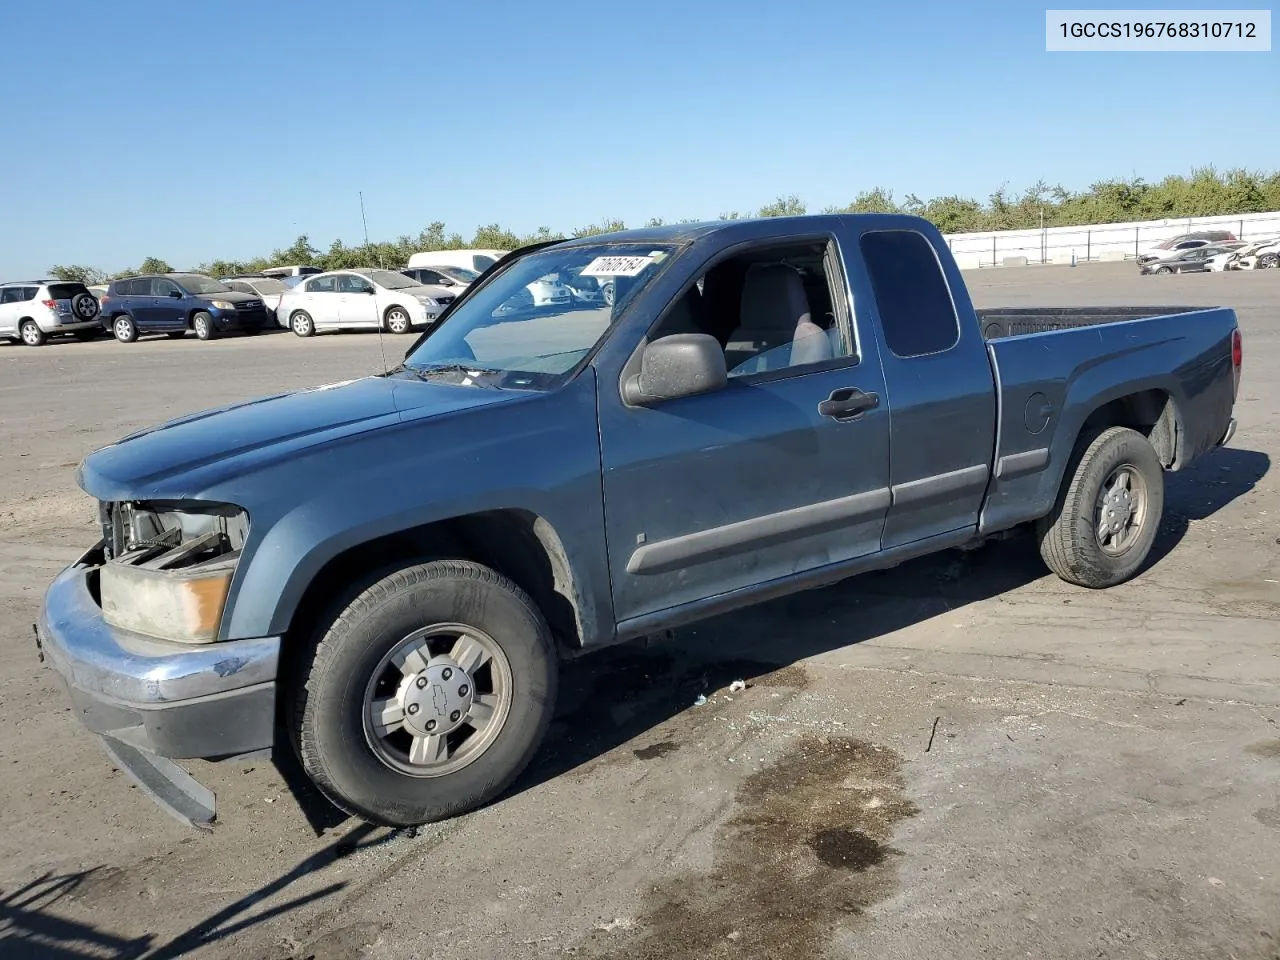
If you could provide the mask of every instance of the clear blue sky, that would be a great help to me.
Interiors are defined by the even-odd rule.
[[[357,192],[363,189],[371,239],[389,238],[439,220],[462,233],[492,221],[519,231],[571,229],[609,216],[639,224],[649,217],[711,217],[796,192],[815,210],[880,184],[903,194],[985,196],[1004,182],[1016,191],[1039,178],[1079,189],[1100,178],[1137,174],[1150,179],[1204,165],[1280,168],[1280,123],[1275,122],[1280,54],[1046,54],[1043,3],[983,2],[656,1],[648,3],[221,0],[187,3],[128,0],[10,0],[0,6],[4,75],[0,90],[0,279],[40,276],[54,263],[82,263],[120,270],[154,254],[182,267],[219,256],[248,257],[287,244],[304,232],[319,246],[362,239]]]

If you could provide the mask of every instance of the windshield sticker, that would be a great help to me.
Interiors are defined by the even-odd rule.
[[[603,256],[595,259],[582,270],[580,276],[611,276],[632,277],[637,275],[653,263],[654,259],[650,256]]]

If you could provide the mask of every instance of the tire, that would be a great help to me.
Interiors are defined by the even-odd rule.
[[[191,325],[198,339],[204,341],[212,340],[218,338],[218,332],[210,314],[204,311],[196,311],[191,318]]]
[[[46,341],[46,336],[35,321],[27,319],[21,322],[19,329],[19,335],[22,343],[27,346],[37,347],[43,345]]]
[[[616,289],[614,282],[608,282],[602,288],[605,305],[610,306],[614,305]]]
[[[389,308],[384,317],[387,329],[394,334],[406,334],[411,332],[412,323],[408,313],[403,307],[394,306]]]
[[[103,331],[100,329],[87,329],[83,330],[74,331],[73,335],[76,340],[83,342],[89,342],[98,338]]]
[[[1257,269],[1271,269],[1280,266],[1280,254],[1267,254],[1257,259],[1256,266]]]
[[[134,343],[138,338],[138,329],[132,318],[122,314],[112,319],[112,333],[120,343]]]
[[[98,315],[100,308],[98,300],[90,293],[81,293],[72,299],[72,311],[77,318],[83,321],[93,320]]]
[[[293,313],[290,318],[290,327],[297,336],[302,337],[311,337],[315,332],[315,327],[314,322],[310,315],[304,310],[298,310]]]
[[[1166,274],[1171,274],[1175,272],[1172,267],[1163,266],[1155,269],[1153,273],[1157,275]]]
[[[1164,470],[1150,442],[1141,433],[1125,427],[1110,427],[1083,441],[1078,446],[1052,513],[1037,522],[1036,532],[1042,558],[1051,571],[1067,582],[1090,588],[1107,588],[1134,577],[1145,563],[1160,526],[1164,501]],[[1108,489],[1118,496],[1122,485],[1129,495],[1109,502]]]
[[[464,561],[438,561],[402,568],[363,590],[299,654],[295,675],[287,688],[293,739],[304,770],[320,790],[345,811],[379,825],[410,826],[454,816],[476,808],[500,794],[530,762],[554,713],[558,662],[547,624],[529,597],[512,582],[487,567]],[[434,638],[429,658],[411,656],[398,668],[393,657],[420,642],[423,635]],[[371,705],[378,700],[399,713],[390,733],[376,731],[374,716],[388,717]],[[490,658],[470,674],[457,663],[468,661],[465,650],[490,650]],[[479,727],[469,718],[478,706],[465,698],[468,690],[489,706]],[[444,753],[427,760],[432,742],[445,745]],[[447,739],[421,732],[431,728],[446,731]]]
[[[176,340],[185,338],[186,334],[185,330],[181,331],[172,331],[165,334],[168,338]]]

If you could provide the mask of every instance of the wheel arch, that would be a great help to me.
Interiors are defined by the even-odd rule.
[[[330,556],[311,578],[291,609],[282,612],[289,623],[285,635],[286,650],[306,641],[320,624],[333,616],[365,588],[390,573],[410,565],[440,559],[469,560],[491,568],[509,578],[529,594],[546,619],[563,657],[581,650],[594,627],[584,620],[588,610],[561,537],[544,517],[523,509],[496,509],[433,522],[365,540]]]
[[[1168,391],[1158,386],[1125,394],[1100,403],[1085,417],[1072,443],[1073,451],[1083,438],[1111,426],[1129,427],[1144,435],[1151,443],[1164,469],[1171,469],[1177,464],[1181,445],[1182,423],[1176,400]]]

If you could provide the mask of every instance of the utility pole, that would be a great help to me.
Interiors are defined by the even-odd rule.
[[[369,242],[368,238],[367,225],[365,214],[365,210],[363,202],[363,194],[360,190],[359,195],[360,205],[365,246],[367,247]]]

